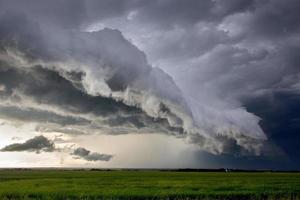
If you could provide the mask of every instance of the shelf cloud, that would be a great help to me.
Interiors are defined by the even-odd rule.
[[[293,158],[298,156],[293,149],[299,127],[295,124],[300,118],[293,110],[299,110],[299,106],[293,102],[299,102],[300,81],[299,61],[299,13],[300,3],[295,0],[282,1],[278,0],[262,1],[255,0],[237,1],[206,0],[202,1],[190,0],[183,2],[179,0],[172,1],[156,0],[147,2],[134,0],[126,1],[111,0],[91,1],[39,1],[31,0],[24,2],[12,0],[0,0],[0,118],[17,123],[35,122],[36,130],[46,132],[59,132],[71,135],[153,133],[172,135],[181,138],[202,150],[215,154],[264,155],[272,152],[271,146],[278,146]],[[74,154],[87,160],[97,159],[102,154],[93,153],[80,147]],[[103,156],[103,160],[111,158]]]
[[[53,36],[46,35],[38,25],[21,16],[10,16],[4,15],[1,20],[2,28],[2,46],[1,83],[6,90],[2,92],[1,115],[5,118],[24,121],[34,121],[40,123],[42,127],[49,129],[46,124],[50,123],[60,127],[70,126],[79,131],[90,131],[117,134],[135,131],[140,132],[156,132],[176,135],[189,138],[189,142],[196,143],[202,148],[214,153],[224,152],[227,140],[235,140],[235,145],[241,146],[250,151],[259,152],[259,141],[264,140],[265,136],[257,124],[258,119],[245,111],[232,111],[239,113],[237,122],[233,114],[230,121],[224,121],[220,124],[215,124],[214,120],[207,115],[210,122],[204,123],[199,121],[192,112],[192,107],[187,103],[185,95],[176,85],[171,77],[161,70],[150,66],[147,62],[145,54],[139,50],[124,38],[118,30],[106,29],[93,33],[87,33],[71,31],[63,31]],[[9,24],[20,24],[16,27],[10,27]],[[242,119],[246,119],[247,123],[241,125]]]

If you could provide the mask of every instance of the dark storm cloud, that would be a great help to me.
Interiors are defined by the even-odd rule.
[[[262,118],[261,125],[271,141],[278,146],[281,147],[286,160],[285,164],[287,169],[299,169],[300,163],[298,159],[300,156],[300,154],[298,150],[299,146],[300,137],[299,133],[300,129],[300,108],[299,104],[300,100],[300,93],[292,93],[289,91],[278,91],[276,92],[270,93],[259,96],[255,98],[249,99],[245,103],[245,104],[249,110]],[[278,166],[274,165],[273,167],[275,168]]]
[[[66,79],[57,72],[37,66],[25,69],[12,67],[7,64],[3,63],[0,67],[0,83],[5,89],[5,91],[0,92],[2,101],[10,103],[0,105],[0,116],[7,119],[28,122],[51,123],[57,124],[61,126],[69,126],[73,125],[100,129],[102,125],[114,127],[132,127],[138,129],[146,127],[151,127],[157,130],[171,131],[171,128],[165,120],[154,119],[148,116],[140,109],[126,105],[113,99],[99,96],[91,96],[87,94],[82,90],[82,85],[79,90],[72,82]],[[80,74],[74,73],[67,78],[74,80],[74,76],[80,79]],[[32,103],[26,104],[22,103],[25,98],[30,98]],[[58,112],[54,110],[50,108],[57,108]],[[100,122],[95,121],[100,117]]]
[[[54,143],[47,138],[43,136],[37,136],[33,138],[28,140],[23,143],[16,143],[8,145],[2,148],[0,151],[5,152],[24,151],[34,152],[38,153],[42,151],[47,152],[53,152],[55,149]]]
[[[153,70],[146,63],[144,54],[139,51],[132,45],[124,39],[119,31],[106,29],[98,33],[76,33],[68,32],[53,38],[49,37],[44,37],[40,27],[21,15],[4,14],[1,19],[2,21],[0,34],[2,39],[1,44],[3,48],[0,66],[1,97],[3,101],[1,105],[1,117],[12,120],[38,122],[45,127],[49,124],[58,124],[53,130],[61,130],[67,126],[80,126],[80,130],[73,127],[74,132],[89,132],[103,130],[107,133],[126,133],[134,131],[154,132],[183,133],[182,127],[172,127],[165,117],[150,116],[133,102],[128,105],[119,99],[106,97],[97,91],[99,86],[104,85],[105,89],[119,92],[125,90],[136,79],[140,79],[140,76]],[[99,68],[107,71],[114,68],[105,82],[98,86],[97,82],[102,80],[95,75],[103,76],[102,70],[98,72],[94,65],[100,65]],[[89,56],[90,68],[82,69],[90,71],[85,72],[77,66],[86,61]],[[181,123],[171,111],[166,109],[161,111],[161,115],[169,116]],[[69,58],[75,60],[75,69],[69,68],[70,63],[60,64]],[[17,52],[21,52],[20,60],[16,59]],[[61,37],[65,39],[61,44],[61,40],[55,40]],[[146,87],[147,82],[138,86]],[[66,69],[60,69],[58,65],[62,65]],[[17,28],[11,24],[20,24]],[[43,62],[35,64],[35,60]],[[117,130],[111,132],[110,127]],[[103,49],[101,43],[107,47]],[[155,73],[164,73],[157,70]],[[87,41],[81,43],[81,39]],[[98,40],[97,44],[92,40]],[[68,48],[72,49],[71,54]],[[69,128],[65,131],[70,132]]]
[[[250,112],[261,118],[260,125],[267,136],[269,145],[275,145],[278,147],[273,149],[273,154],[279,154],[277,158],[268,158],[264,157],[258,158],[252,157],[238,158],[230,156],[220,157],[216,157],[212,160],[219,161],[223,159],[222,164],[231,163],[236,166],[242,163],[241,167],[249,166],[263,168],[272,168],[299,169],[299,157],[297,149],[299,145],[299,134],[300,128],[297,124],[299,105],[299,82],[300,72],[299,67],[300,63],[299,56],[299,11],[298,13],[299,1],[255,1],[255,9],[229,16],[219,23],[226,26],[225,32],[229,32],[227,42],[222,42],[223,47],[221,51],[214,50],[206,52],[205,56],[199,59],[188,69],[191,70],[189,77],[193,79],[188,86],[190,89],[195,83],[207,85],[201,91],[208,90],[208,95],[212,95],[212,99],[222,99],[223,103],[227,101],[231,107],[235,105],[229,101],[237,102],[244,107]]]
[[[293,123],[292,128],[288,124],[297,120],[291,110],[297,110],[298,95],[300,86],[299,53],[300,36],[299,25],[299,1],[294,0],[284,1],[277,0],[263,1],[254,1],[220,1],[190,2],[178,7],[177,1],[158,1],[154,3],[145,4],[144,10],[146,14],[137,14],[133,20],[131,28],[142,27],[148,31],[152,31],[153,35],[142,32],[147,35],[140,37],[130,30],[120,26],[129,36],[139,41],[151,61],[163,68],[173,76],[177,84],[190,99],[193,110],[201,109],[203,113],[195,112],[195,115],[199,115],[199,121],[203,122],[205,118],[210,118],[206,124],[217,122],[213,127],[220,127],[220,121],[228,119],[232,122],[239,120],[238,124],[242,126],[243,122],[251,123],[251,119],[242,114],[243,109],[238,109],[245,107],[247,111],[260,117],[261,121],[254,122],[261,126],[269,139],[270,144],[263,144],[268,147],[275,144],[290,156],[294,167],[298,165],[297,156],[295,148],[299,143],[298,134],[300,128]],[[279,98],[267,101],[258,96],[277,96],[278,91],[286,93]],[[269,111],[269,115],[262,115],[255,106]],[[229,149],[236,148],[233,141],[227,141],[226,145]],[[193,9],[207,9],[195,17]],[[278,102],[284,109],[274,109],[273,101]],[[254,105],[247,102],[258,97],[258,101]],[[204,141],[197,134],[192,141]],[[171,18],[173,9],[180,14]],[[270,124],[277,124],[276,128],[269,129]],[[271,116],[281,116],[281,122]],[[146,40],[151,40],[148,45],[143,44]],[[267,163],[250,158],[254,162]],[[280,135],[273,138],[272,133]],[[274,146],[274,152],[280,154]],[[147,22],[145,24],[136,22],[137,21]],[[273,166],[279,166],[278,161]],[[237,163],[238,159],[231,158]],[[159,28],[152,28],[157,24]],[[170,9],[166,9],[168,4]],[[168,10],[171,12],[161,12]],[[256,126],[251,125],[252,129]]]
[[[114,156],[107,154],[101,154],[96,152],[92,152],[84,148],[80,147],[78,148],[77,148],[70,154],[74,156],[75,156],[76,159],[83,159],[87,161],[109,161]]]
[[[56,124],[51,130],[62,130],[83,133],[84,129],[93,131],[101,129],[109,132],[126,133],[142,129],[151,132],[168,132],[185,137],[202,148],[214,153],[227,153],[238,152],[246,156],[248,152],[259,154],[262,146],[273,146],[264,141],[267,136],[276,144],[291,155],[288,144],[294,142],[292,146],[297,146],[299,127],[295,126],[287,132],[280,131],[277,141],[271,138],[275,130],[269,131],[268,125],[279,121],[268,115],[262,115],[255,109],[250,109],[251,105],[272,109],[272,101],[262,100],[251,104],[254,98],[280,92],[288,92],[279,98],[285,109],[275,109],[279,116],[297,105],[288,99],[300,92],[299,53],[299,1],[295,0],[282,1],[278,0],[241,0],[208,0],[200,1],[194,0],[182,1],[178,0],[130,1],[107,0],[97,1],[33,1],[29,3],[0,0],[0,46],[1,56],[0,93],[3,100],[1,116],[25,121],[25,115],[31,115],[27,119],[34,121]],[[97,22],[104,26],[118,28],[144,50],[151,62],[167,71],[172,78],[159,69],[153,68],[147,62],[146,55],[126,40],[118,30],[105,29],[94,33],[79,32],[92,25],[97,26]],[[282,120],[289,121],[294,114],[287,112]],[[50,126],[40,123],[41,129],[48,130]],[[278,141],[290,137],[284,145]]]
[[[58,72],[42,68],[41,65],[26,69],[22,69],[11,67],[7,68],[4,63],[0,69],[0,82],[6,89],[5,93],[7,98],[11,98],[18,102],[18,98],[16,91],[20,91],[20,96],[24,95],[34,98],[34,101],[40,104],[44,104],[61,106],[65,109],[77,113],[93,113],[96,115],[101,115],[106,116],[113,113],[123,113],[138,112],[139,110],[133,107],[126,106],[120,102],[114,101],[113,99],[101,97],[93,97],[76,88],[70,81],[61,76]]]

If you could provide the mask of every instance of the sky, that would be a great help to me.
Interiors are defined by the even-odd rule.
[[[299,17],[300,2],[296,0],[184,0],[127,0],[29,0],[25,1],[9,0],[0,0],[0,167],[67,167],[110,168],[232,168],[255,169],[300,170],[300,54],[300,24]]]

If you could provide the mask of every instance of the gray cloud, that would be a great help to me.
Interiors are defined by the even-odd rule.
[[[66,147],[62,149],[56,148],[54,142],[66,142],[62,140],[57,140],[57,138],[56,137],[53,141],[41,135],[40,136],[36,136],[33,138],[27,140],[23,143],[14,143],[6,146],[1,149],[0,150],[0,151],[5,152],[21,152],[23,151],[40,153],[43,152],[55,152],[67,151],[65,152],[73,151],[69,154],[73,156],[74,156],[75,159],[83,159],[87,161],[109,161],[114,156],[107,154],[101,154],[96,152],[92,152],[84,148],[80,147],[73,149],[71,145],[71,147]]]
[[[231,119],[221,119],[224,124],[220,127],[217,121],[207,122],[200,121],[191,111],[194,105],[189,105],[188,97],[186,92],[182,93],[170,76],[158,68],[154,68],[149,65],[144,54],[126,40],[119,31],[108,29],[92,33],[88,33],[66,30],[60,30],[54,34],[46,35],[42,26],[37,25],[28,18],[20,16],[13,17],[8,14],[2,16],[3,25],[0,34],[3,39],[2,43],[1,83],[6,89],[3,94],[2,116],[12,119],[38,121],[44,128],[49,123],[59,124],[55,129],[64,130],[60,127],[71,126],[77,132],[90,132],[94,131],[104,133],[155,132],[172,134],[182,137],[186,137],[193,143],[197,143],[199,147],[214,153],[222,153],[227,143],[224,139],[219,139],[218,135],[225,135],[225,138],[238,140],[236,144],[257,153],[260,141],[266,138],[257,124],[258,120],[250,114],[245,112]],[[17,29],[7,26],[16,22],[21,25]],[[239,117],[244,117],[249,122],[239,125],[243,120]],[[201,138],[201,142],[193,138]]]
[[[260,124],[262,120],[247,108],[249,99],[284,91],[292,95],[299,94],[299,25],[298,15],[299,2],[295,0],[284,2],[277,0],[264,1],[252,0],[242,1],[232,0],[224,2],[219,0],[190,1],[83,1],[41,2],[23,3],[1,0],[0,39],[1,62],[0,75],[1,113],[1,117],[15,120],[39,122],[39,128],[46,131],[57,130],[76,133],[97,132],[116,134],[135,132],[156,132],[172,134],[187,138],[192,143],[198,144],[201,148],[214,153],[244,151],[258,153],[267,138]],[[97,30],[107,26],[122,30],[105,29],[91,33],[82,32],[87,27],[93,27]],[[123,37],[122,33],[146,53],[140,51]],[[165,70],[169,75],[157,68],[151,67],[146,58],[146,54],[152,64]],[[72,8],[65,11],[66,7]]]
[[[0,68],[0,83],[4,85],[7,89],[0,97],[5,103],[0,104],[0,116],[7,119],[25,122],[37,122],[41,124],[56,124],[63,127],[74,125],[84,127],[87,131],[90,129],[97,131],[94,129],[102,129],[106,126],[111,127],[123,127],[125,131],[127,128],[135,128],[136,130],[149,127],[158,131],[171,132],[172,129],[164,119],[155,119],[146,115],[141,109],[129,106],[119,101],[107,97],[93,96],[88,95],[69,80],[62,76],[57,72],[51,70],[45,69],[40,66],[33,67],[26,69],[12,67],[6,68],[3,64]]]
[[[23,151],[35,152],[38,153],[42,151],[47,152],[52,152],[55,150],[55,146],[54,143],[47,138],[43,136],[37,136],[33,138],[28,140],[23,143],[17,143],[11,144],[6,146],[1,149],[2,152],[6,152]]]
[[[84,148],[80,147],[78,148],[77,148],[70,154],[75,156],[75,158],[79,159],[83,159],[87,161],[108,161],[114,156],[106,154],[101,154],[96,152],[92,152]]]

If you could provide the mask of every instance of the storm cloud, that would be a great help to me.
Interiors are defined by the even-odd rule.
[[[247,155],[264,155],[280,148],[295,160],[299,128],[296,124],[300,116],[292,110],[298,110],[300,82],[299,57],[300,44],[299,13],[300,3],[296,0],[271,0],[263,1],[255,0],[237,1],[206,0],[202,1],[193,0],[183,1],[178,0],[130,1],[107,0],[95,1],[31,1],[24,3],[13,0],[0,0],[0,117],[12,121],[37,123],[37,130],[48,132],[55,131],[71,134],[109,134],[154,133],[168,134],[184,138],[189,142],[198,145],[200,149],[216,154],[225,153]]]
[[[173,81],[171,77],[158,68],[152,68],[147,62],[144,54],[126,40],[118,30],[106,29],[93,33],[72,32],[65,30],[59,35],[45,37],[41,29],[32,22],[20,16],[11,17],[4,13],[3,20],[3,48],[1,68],[2,76],[1,83],[5,89],[2,93],[2,116],[11,119],[40,122],[41,126],[50,123],[60,126],[80,127],[80,130],[109,133],[148,132],[154,132],[174,134],[180,137],[189,137],[191,142],[197,142],[201,148],[218,154],[224,150],[224,138],[220,140],[212,130],[205,130],[206,127],[194,121],[191,110],[181,92]],[[233,134],[229,132],[224,132],[228,137],[237,139],[237,145],[243,146],[249,151],[258,151],[259,146],[256,141],[252,146],[252,138],[260,140],[265,138],[260,129],[253,133],[236,128]],[[8,25],[15,21],[29,31],[24,33],[19,31],[20,27],[16,28],[4,29]],[[29,42],[30,38],[37,38],[34,44]],[[17,38],[17,42],[10,37]],[[243,140],[248,136],[250,140]],[[195,138],[201,138],[201,143],[199,139],[193,140]],[[71,54],[69,48],[73,49]],[[164,87],[160,87],[163,83]]]

